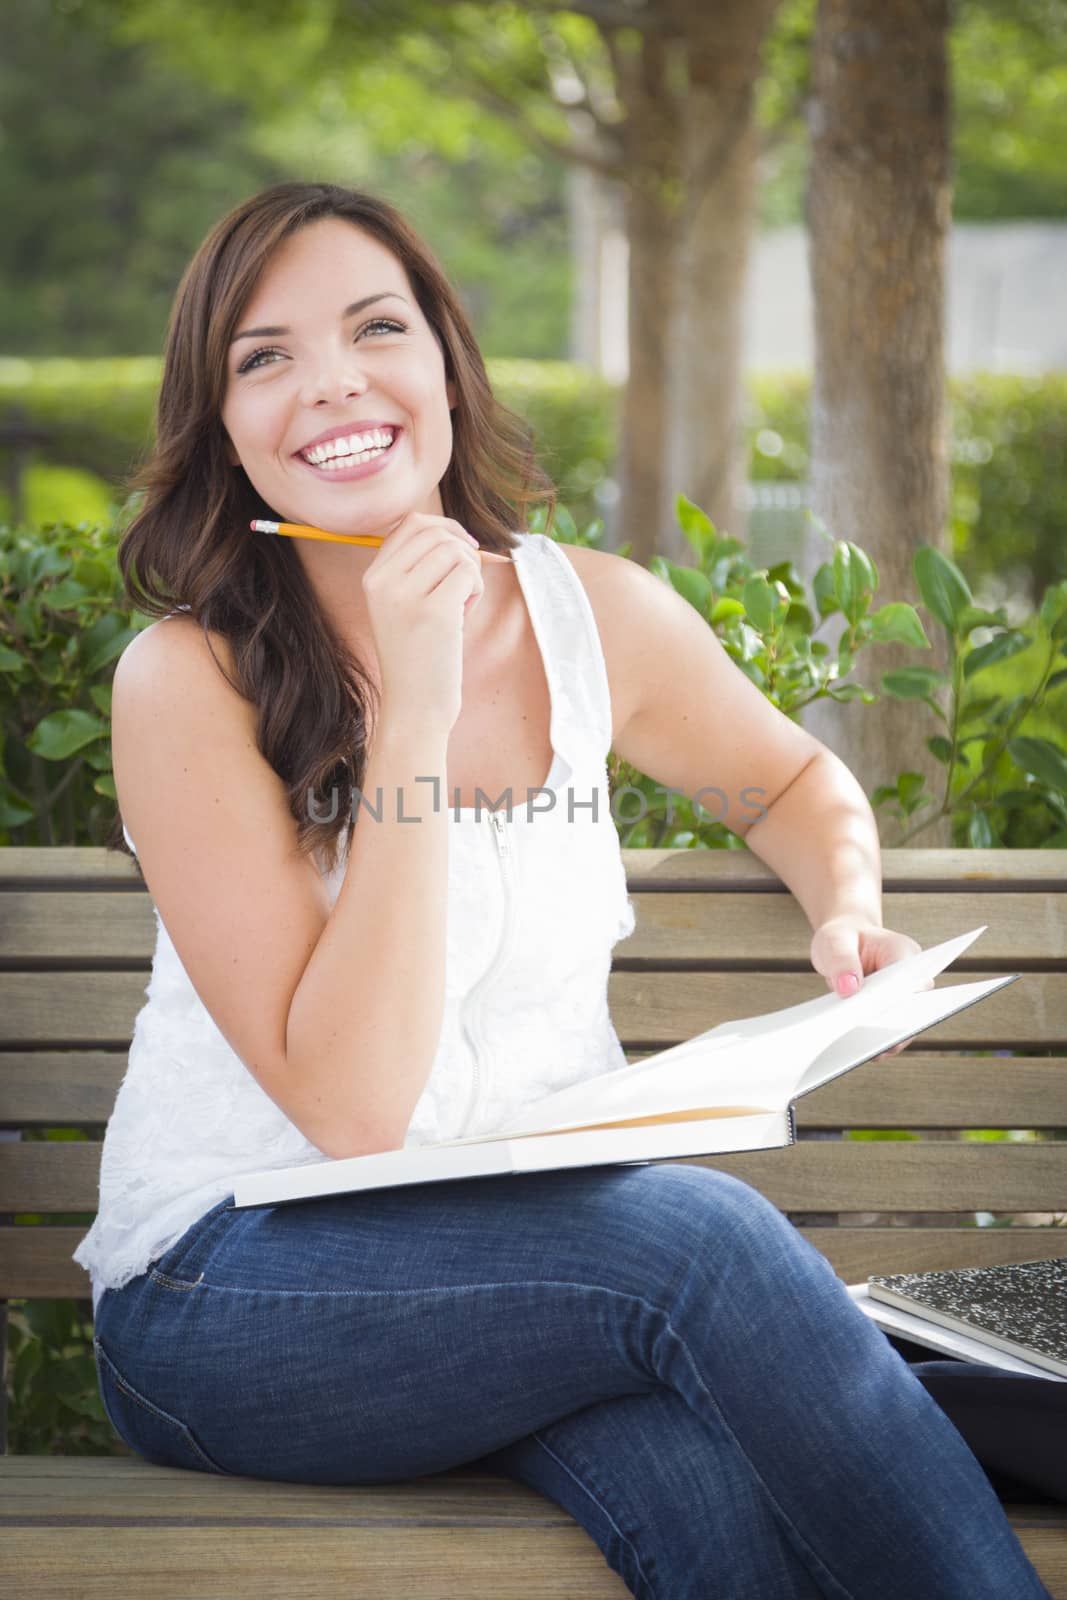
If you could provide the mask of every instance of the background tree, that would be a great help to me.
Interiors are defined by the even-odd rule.
[[[876,562],[883,598],[914,597],[912,561],[919,543],[940,547],[945,540],[948,481],[944,349],[944,256],[951,211],[949,164],[948,0],[820,0],[815,37],[810,121],[812,153],[808,214],[815,321],[815,371],[811,415],[811,505],[835,539],[856,541]],[[928,716],[925,707],[884,696],[875,707],[822,700],[806,709],[804,725],[840,755],[869,793],[895,773],[895,752],[915,749],[914,719]],[[813,530],[802,562],[805,577],[830,555],[829,544]],[[908,646],[881,645],[885,671],[914,660]],[[932,789],[944,771],[925,750],[914,770],[925,771]],[[944,671],[939,630],[935,630],[928,665]],[[944,823],[944,837],[923,840],[929,846],[951,841]]]

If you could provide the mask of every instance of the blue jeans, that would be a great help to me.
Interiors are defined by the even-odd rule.
[[[113,1427],[134,1452],[152,1462],[209,1472],[322,1484],[386,1483],[470,1464],[523,1481],[562,1506],[589,1534],[632,1593],[647,1600],[759,1600],[827,1596],[848,1600],[1050,1600],[976,1457],[891,1344],[854,1304],[828,1262],[757,1189],[713,1168],[667,1163],[463,1180],[238,1210],[227,1196],[144,1273],[101,1299],[94,1338],[102,1397]]]

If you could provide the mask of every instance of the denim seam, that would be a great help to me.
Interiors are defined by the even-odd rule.
[[[442,1296],[475,1290],[567,1288],[593,1294],[602,1294],[629,1301],[668,1318],[670,1313],[637,1295],[595,1284],[572,1280],[552,1280],[548,1279],[485,1281],[467,1284],[446,1285],[432,1288],[309,1290],[262,1287],[246,1288],[202,1282],[202,1273],[194,1286],[225,1293],[242,1294],[261,1294],[312,1298],[344,1296],[374,1298],[410,1296]]]
[[[779,1516],[793,1532],[818,1566],[819,1581],[832,1583],[836,1594],[844,1600],[856,1600],[855,1596],[840,1583],[779,1503],[723,1414],[721,1407],[700,1376],[699,1370],[686,1341],[673,1325],[669,1313],[665,1313],[667,1322],[667,1328],[677,1341],[687,1360],[696,1383],[705,1396],[766,1494],[771,1504]]]
[[[177,1280],[159,1272],[154,1269],[150,1269],[149,1275],[154,1282],[169,1288],[188,1291],[198,1286],[203,1279],[205,1273],[201,1272],[197,1280]]]
[[[531,1437],[562,1469],[594,1503],[603,1514],[622,1542],[629,1548],[650,1600],[655,1600],[656,1592],[649,1581],[634,1542],[622,1529],[601,1498],[599,1489],[594,1490],[590,1481],[586,1481],[576,1473],[564,1459],[545,1442],[540,1433],[536,1432]],[[582,1470],[588,1479],[590,1470],[583,1457]]]
[[[98,1345],[105,1360],[110,1367],[116,1387],[124,1395],[138,1404],[157,1420],[162,1420],[177,1428],[182,1438],[204,1462],[213,1473],[221,1473],[223,1470],[207,1456],[197,1443],[187,1425],[177,1418],[145,1400],[133,1390],[122,1377],[117,1368]]]

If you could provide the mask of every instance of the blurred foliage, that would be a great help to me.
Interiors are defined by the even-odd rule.
[[[949,35],[954,117],[954,216],[960,219],[1061,218],[1067,215],[1067,170],[1063,161],[1063,107],[1067,99],[1067,7],[1059,0],[954,0],[953,25]]]
[[[1067,217],[1067,171],[1062,160],[1062,106],[1067,96],[1067,8],[1058,0],[953,0],[948,38],[953,152],[953,217],[958,222]],[[765,140],[759,215],[762,226],[775,227],[802,223],[810,153],[805,113],[817,0],[783,0],[768,36],[757,100]]]
[[[6,0],[0,61],[0,184],[6,221],[0,237],[0,349],[11,352],[98,355],[160,348],[171,299],[186,258],[215,220],[243,196],[285,175],[279,163],[258,153],[248,139],[246,103],[168,66],[162,54],[118,42],[109,24],[76,0]]]
[[[458,91],[455,54],[429,39],[430,26],[469,38],[468,51],[484,59],[490,35],[471,7],[407,7],[429,31],[403,37],[401,8],[269,5],[136,4],[95,0],[11,0],[0,84],[0,124],[20,131],[17,143],[0,141],[0,179],[20,220],[0,246],[0,283],[10,280],[7,321],[0,314],[0,348],[10,353],[103,354],[161,347],[174,290],[193,250],[218,217],[250,192],[287,177],[334,181],[382,194],[401,209],[437,252],[471,316],[483,352],[552,358],[566,351],[572,270],[562,161]],[[85,206],[85,159],[89,161],[98,203]],[[58,107],[47,119],[34,114],[44,98]],[[445,92],[431,93],[427,75],[440,80]],[[109,114],[99,114],[105,89]]]
[[[613,70],[598,29],[588,17],[527,4],[431,4],[429,0],[362,0],[358,6],[262,0],[7,0],[0,72],[0,182],[7,222],[0,244],[0,349],[10,354],[103,355],[161,348],[172,296],[189,256],[215,220],[247,194],[284,177],[324,178],[380,192],[400,206],[439,254],[465,302],[483,350],[491,355],[562,359],[570,349],[571,261],[566,179],[578,138],[568,97],[584,83],[603,125],[600,136],[611,158],[618,159]],[[1067,179],[1060,156],[1059,110],[1067,73],[1064,9],[1060,0],[955,0],[951,38],[954,128],[954,213],[957,218],[1058,217],[1067,214]],[[808,159],[806,114],[815,0],[783,0],[767,40],[756,100],[762,139],[760,222],[771,227],[802,222]]]
[[[954,846],[1067,848],[1067,631],[1067,580],[1046,590],[1037,617],[1012,625],[1003,606],[993,611],[975,605],[967,580],[951,560],[931,546],[919,544],[913,559],[913,574],[926,616],[948,634],[950,673],[912,664],[880,675],[880,693],[926,705],[936,720],[923,744],[945,767],[943,791],[931,795],[921,774],[910,767],[869,796],[872,806],[899,820],[904,831],[890,843],[901,846],[941,816],[951,817]],[[861,653],[887,641],[929,650],[923,620],[910,600],[893,600],[871,610],[880,583],[876,565],[861,548],[818,527],[833,549],[829,559],[814,573],[810,597],[792,561],[756,569],[740,541],[720,535],[705,513],[680,494],[676,502],[678,522],[697,557],[695,566],[682,566],[655,555],[649,567],[694,607],[715,632],[732,660],[782,713],[793,718],[817,698],[874,703],[880,695],[850,677]],[[705,805],[670,791],[613,754],[609,763],[613,809],[622,847],[747,848]],[[1021,695],[1006,692],[997,667],[1032,650],[1032,686]],[[839,613],[847,623],[835,650],[816,636],[824,620]],[[1053,720],[1046,735],[1031,720],[1047,702]]]

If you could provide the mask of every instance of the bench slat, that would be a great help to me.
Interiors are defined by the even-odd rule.
[[[1064,1208],[1067,1197],[1067,1142],[1014,1143],[956,1142],[937,1140],[874,1142],[830,1139],[802,1141],[791,1148],[684,1158],[690,1164],[722,1167],[756,1186],[783,1210],[860,1211],[864,1210],[1049,1212]],[[0,1143],[0,1213],[83,1213],[96,1211],[101,1145],[97,1140],[64,1142]]]
[[[1064,868],[1057,851],[997,849],[882,849],[883,889],[933,894],[973,889],[1042,892],[1063,887]],[[622,849],[628,881],[634,889],[673,890],[690,886],[717,894],[741,887],[757,892],[782,890],[776,874],[749,848],[738,850],[682,850],[672,847],[661,849]],[[624,803],[621,816],[629,814]]]
[[[624,962],[701,961],[729,969],[750,961],[775,971],[793,963],[808,971],[811,929],[799,904],[782,887],[778,902],[768,904],[768,896],[736,892],[633,893],[638,922],[631,937],[617,945],[616,959]],[[49,962],[58,966],[119,961],[151,963],[157,926],[149,894],[115,890],[43,892],[29,889],[0,893],[0,962],[30,966]],[[988,965],[1061,961],[1067,958],[1067,892],[1035,895],[1014,892],[929,895],[918,893],[883,893],[884,925],[912,936],[924,949],[975,926],[986,925],[986,930],[965,954],[965,960]]]
[[[810,970],[805,973],[643,972],[613,971],[609,979],[608,997],[611,1016],[625,1048],[657,1049],[683,1041],[722,1022],[787,1007],[830,993],[824,980]],[[118,1048],[130,1042],[134,1019],[144,1002],[147,979],[145,972],[0,973],[0,1049],[17,1049],[30,1044],[47,1049],[94,1046]],[[1031,973],[924,1032],[923,1040],[938,1049],[1024,1047],[1067,1050],[1067,973]],[[974,979],[962,961],[938,979],[938,988]]]
[[[116,1580],[128,1580],[154,1600],[232,1600],[303,1593],[310,1571],[320,1600],[381,1600],[382,1595],[404,1596],[404,1600],[440,1600],[449,1595],[471,1600],[499,1600],[503,1594],[521,1594],[533,1600],[569,1600],[576,1592],[595,1600],[620,1600],[629,1592],[587,1533],[553,1502],[525,1485],[488,1473],[466,1470],[416,1479],[395,1487],[300,1486],[187,1472],[124,1458],[79,1459],[10,1457],[0,1460],[0,1484],[9,1513],[0,1518],[0,1574],[20,1593],[31,1570],[35,1600],[68,1600],[69,1594],[110,1596]],[[1019,1504],[1004,1509],[1055,1600],[1067,1595],[1067,1507]]]
[[[910,888],[933,893],[970,886],[988,888],[1003,884],[1013,892],[1030,885],[1038,891],[1063,885],[1063,865],[1056,851],[1037,849],[889,849],[882,850],[883,883],[886,888]],[[746,845],[736,850],[623,849],[621,853],[627,876],[636,887],[674,888],[691,881],[714,891],[741,884],[778,886],[777,875]],[[57,846],[53,847],[5,847],[0,850],[0,888],[40,884],[54,887],[66,881],[144,885],[134,858],[102,847]],[[625,820],[631,809],[624,800],[619,810],[620,820]]]
[[[912,1046],[901,1057],[871,1062],[798,1100],[799,1128],[1067,1128],[1067,1057],[991,1057],[938,1055]],[[109,1117],[127,1064],[127,1050],[111,1051],[17,1051],[0,1054],[0,1125],[26,1129],[50,1126],[103,1126]],[[649,1052],[631,1050],[625,1053],[631,1064],[645,1058]]]

